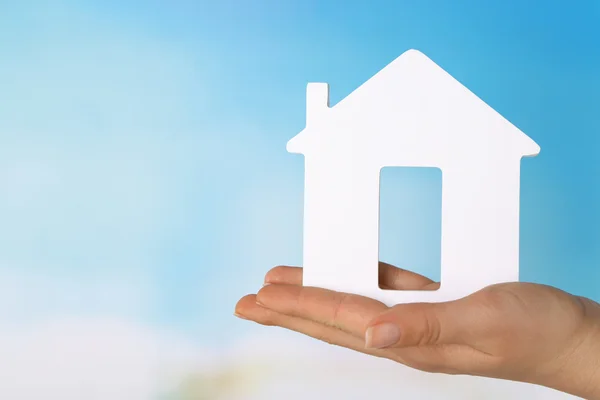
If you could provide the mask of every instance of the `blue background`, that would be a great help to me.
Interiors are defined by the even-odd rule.
[[[259,290],[264,272],[276,264],[301,264],[303,159],[285,152],[285,142],[305,126],[305,83],[319,80],[330,84],[332,106],[407,49],[418,48],[541,145],[540,156],[522,162],[521,237],[521,279],[553,285],[600,301],[600,3],[596,1],[337,1],[109,1],[0,2],[0,271],[17,293],[1,314],[5,323],[29,322],[58,315],[117,315],[154,326],[167,326],[210,346],[226,345],[242,333],[262,329],[232,317],[234,304],[241,295]],[[382,208],[396,224],[382,224],[383,234],[396,228],[411,211],[422,224],[418,236],[405,226],[391,236],[385,258],[436,277],[438,216],[431,202],[439,188],[429,180],[420,185],[419,176],[398,177],[398,189],[390,189]],[[406,199],[406,187],[420,190]]]

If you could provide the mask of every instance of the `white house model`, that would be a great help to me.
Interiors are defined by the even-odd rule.
[[[409,50],[403,54],[333,107],[329,107],[327,83],[309,83],[307,89],[306,128],[287,143],[288,152],[305,154],[305,184],[303,261],[304,273],[303,284],[372,297],[389,305],[408,302],[429,302],[446,301],[462,297],[491,284],[519,280],[519,216],[520,162],[522,157],[538,155],[541,147],[418,50]],[[386,167],[436,167],[442,170],[442,195],[441,288],[436,291],[394,291],[379,289],[378,281],[380,171]]]

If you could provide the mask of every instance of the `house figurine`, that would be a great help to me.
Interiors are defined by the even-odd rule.
[[[304,235],[303,244],[303,284],[371,297],[389,305],[411,302],[436,302],[457,299],[489,285],[519,279],[519,220],[520,164],[522,157],[538,155],[540,146],[418,50],[408,50],[333,107],[329,107],[329,92],[327,83],[309,83],[307,87],[306,127],[288,142],[287,151],[305,155]],[[380,172],[383,167],[436,167],[442,171],[441,286],[437,291],[393,291],[379,288],[378,277]]]

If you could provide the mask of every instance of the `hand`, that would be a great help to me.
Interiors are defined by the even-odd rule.
[[[390,307],[370,298],[310,287],[302,287],[302,269],[294,267],[276,267],[268,272],[265,278],[266,285],[257,294],[244,296],[236,306],[236,315],[264,325],[275,325],[295,331],[329,343],[379,357],[384,357],[423,371],[482,376],[539,384],[589,399],[600,400],[600,305],[584,298],[572,295],[552,287],[528,283],[509,283],[492,285],[462,299],[443,303],[423,303],[403,304]],[[435,290],[440,286],[426,277],[380,262],[380,287],[395,290]]]

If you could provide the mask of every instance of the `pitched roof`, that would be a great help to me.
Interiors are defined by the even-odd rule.
[[[403,91],[410,90],[414,93],[421,90],[425,90],[433,96],[440,97],[457,94],[464,100],[463,104],[467,104],[484,111],[486,118],[494,119],[513,132],[518,143],[519,148],[524,156],[533,156],[539,154],[540,148],[535,142],[478,97],[424,54],[416,50],[408,50],[401,55],[356,89],[332,108],[341,111],[345,109],[355,109],[350,115],[355,114],[356,108],[361,109],[365,99],[378,99],[385,102],[384,98],[392,99]],[[300,152],[306,137],[310,133],[305,129],[289,141],[287,147],[289,152]],[[316,84],[309,84],[308,89],[314,88]],[[406,81],[410,81],[410,88],[406,86]],[[399,79],[398,77],[406,77],[410,79]],[[440,101],[439,105],[443,107],[444,103]],[[445,103],[451,107],[453,103]],[[469,111],[464,109],[461,114]]]

